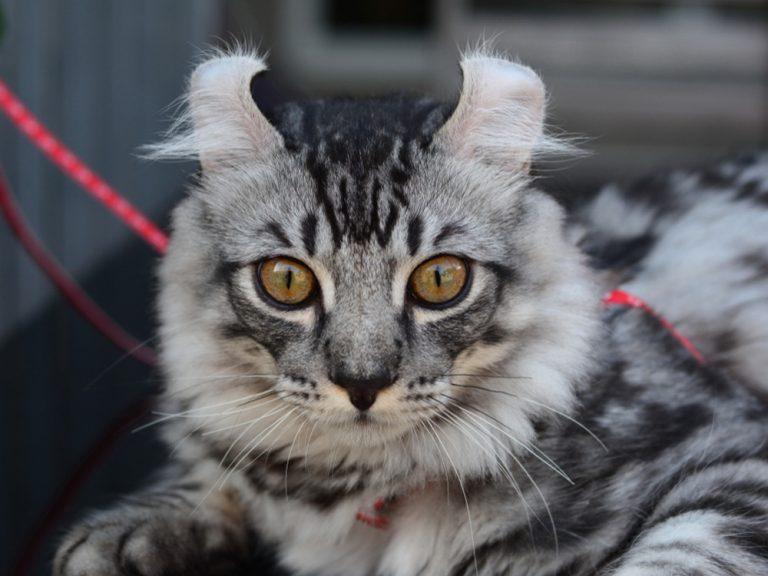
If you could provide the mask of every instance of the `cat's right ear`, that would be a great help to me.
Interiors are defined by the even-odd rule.
[[[435,136],[435,140],[458,156],[470,157],[512,172],[527,172],[532,156],[546,146],[548,142],[544,135],[545,90],[542,82],[533,70],[502,57],[492,55],[481,50],[462,57],[461,66],[463,81],[459,101],[453,113]]]
[[[259,109],[252,96],[251,86],[255,78],[267,70],[267,66],[263,59],[253,54],[238,53],[229,55],[218,55],[203,62],[195,70],[190,78],[187,96],[187,111],[171,130],[170,137],[165,141],[147,148],[148,156],[155,159],[198,159],[205,171],[211,171],[247,160],[268,159],[275,150],[283,145],[283,138]]]

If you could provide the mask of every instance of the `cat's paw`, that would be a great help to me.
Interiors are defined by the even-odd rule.
[[[70,533],[58,550],[54,562],[53,576],[163,576],[226,575],[234,573],[248,558],[248,542],[244,531],[237,528],[211,524],[191,513],[164,513],[160,515],[148,511],[140,514],[135,513],[121,514],[116,512],[101,516],[83,524]]]

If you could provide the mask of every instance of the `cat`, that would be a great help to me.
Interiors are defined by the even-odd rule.
[[[606,268],[689,328],[706,319],[690,336],[711,355],[709,323],[742,335],[734,313],[743,287],[721,268],[766,248],[765,229],[749,228],[750,246],[719,246],[731,228],[711,237],[683,220],[698,209],[697,180],[690,181],[687,208],[672,202],[677,184],[664,185],[665,205],[654,207],[655,196],[622,194],[610,187],[567,219],[560,205],[535,186],[530,163],[563,147],[544,133],[546,90],[533,70],[484,50],[462,56],[462,88],[455,106],[410,96],[284,103],[268,113],[260,111],[251,88],[267,66],[258,55],[241,51],[214,55],[197,67],[188,85],[188,110],[169,139],[152,150],[156,158],[196,158],[203,169],[173,216],[171,245],[161,265],[159,306],[162,365],[166,378],[161,419],[172,460],[156,482],[109,510],[92,514],[68,533],[55,556],[54,575],[286,574],[411,576],[446,575],[755,575],[768,573],[768,409],[737,377],[765,378],[759,367],[738,369],[739,353],[725,342],[718,345],[737,370],[697,360],[657,319],[641,310],[600,304]],[[656,287],[657,252],[674,237],[691,233],[704,251],[719,249],[708,274]],[[740,201],[758,206],[768,186],[765,156],[753,164],[761,176],[748,199],[737,200],[741,189],[706,196],[727,212]],[[766,217],[764,212],[741,225],[754,227]],[[635,217],[645,201],[650,217]]]

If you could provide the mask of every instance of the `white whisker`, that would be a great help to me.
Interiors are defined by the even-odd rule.
[[[299,427],[290,446],[286,459],[285,472],[284,486],[285,490],[285,497],[288,498],[288,475],[291,458],[292,453],[297,440],[303,428],[307,422],[307,420],[304,420]]]
[[[492,416],[480,411],[476,407],[471,407],[473,412],[469,412],[466,407],[463,406],[454,399],[447,395],[441,394],[443,396],[451,400],[452,404],[472,417],[479,419],[495,429],[514,443],[520,446],[554,472],[560,476],[570,484],[574,484],[573,480],[548,456],[536,447],[529,445],[515,437],[501,427],[495,424],[490,420],[495,420]],[[488,418],[482,418],[483,414]],[[498,424],[503,424],[497,420]]]
[[[445,445],[440,438],[437,431],[434,426],[429,420],[425,420],[425,421],[435,433],[435,437],[442,447],[445,454],[452,467],[455,474],[464,499],[467,514],[469,531],[470,531],[470,538],[472,546],[473,558],[475,573],[477,576],[479,574],[473,525],[472,522],[470,509],[463,481]]]

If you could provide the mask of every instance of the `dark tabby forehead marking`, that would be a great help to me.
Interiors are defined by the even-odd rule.
[[[407,237],[407,243],[410,255],[412,256],[416,254],[420,248],[423,229],[423,221],[418,215],[411,218],[408,226]]]
[[[306,251],[310,256],[314,256],[316,247],[317,217],[313,214],[309,214],[303,219],[301,226],[301,233],[302,241]]]
[[[338,247],[344,239],[357,243],[375,241],[383,247],[389,243],[395,227],[409,205],[404,185],[412,178],[416,151],[428,149],[434,133],[448,117],[451,107],[425,98],[395,96],[386,98],[362,99],[337,99],[284,104],[276,110],[273,118],[275,126],[282,134],[289,152],[303,157],[305,166],[313,181],[317,205],[328,224],[334,245]]]
[[[400,212],[398,207],[390,200],[388,204],[388,214],[382,228],[381,223],[381,218],[379,211],[381,188],[381,183],[377,177],[373,183],[371,203],[371,211],[369,223],[369,227],[374,233],[379,244],[383,247],[387,245],[391,237],[393,229],[399,218]]]
[[[292,246],[291,242],[286,235],[282,227],[278,223],[274,222],[270,222],[266,227],[267,232],[274,236],[281,245],[288,248]]]
[[[465,231],[462,225],[457,223],[450,223],[445,225],[444,225],[435,237],[433,241],[433,246],[438,246],[442,242],[453,236],[461,234]]]
[[[327,185],[328,175],[328,169],[318,160],[316,152],[312,151],[307,156],[305,165],[315,184],[315,192],[316,198],[325,215],[332,234],[334,245],[337,247],[341,244],[342,234],[333,204],[328,195]]]

